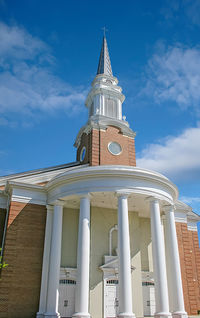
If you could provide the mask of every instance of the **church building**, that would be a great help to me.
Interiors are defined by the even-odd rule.
[[[88,112],[88,121],[79,131],[74,144],[77,149],[76,162],[0,177],[0,239],[1,253],[8,266],[1,269],[0,290],[0,318],[55,318],[59,317],[88,318],[129,318],[151,316],[158,318],[185,318],[189,315],[197,315],[200,311],[200,252],[198,240],[197,223],[200,219],[189,206],[178,200],[178,189],[168,178],[158,172],[145,169],[136,165],[135,150],[135,133],[131,128],[123,115],[122,106],[125,98],[117,78],[113,76],[106,39],[104,35],[97,72],[85,102]]]

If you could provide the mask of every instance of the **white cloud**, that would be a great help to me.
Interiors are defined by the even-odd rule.
[[[146,75],[146,86],[143,93],[153,96],[156,102],[159,103],[169,101],[175,102],[183,109],[191,107],[199,113],[200,97],[200,47],[189,48],[178,45],[174,47],[170,47],[166,48],[161,45],[157,53],[149,60]]]
[[[156,144],[151,144],[144,149],[138,157],[137,161],[137,165],[141,167],[157,171],[162,173],[170,178],[174,180],[179,181],[200,180],[200,126],[195,128],[190,128],[186,129],[183,133],[176,137],[172,136],[168,136],[167,138]]]
[[[82,88],[74,88],[53,74],[53,66],[56,59],[52,56],[50,48],[41,40],[33,36],[24,29],[17,26],[10,26],[0,23],[0,83],[0,104],[1,124],[6,124],[9,120],[9,113],[21,113],[32,116],[39,112],[51,112],[60,109],[66,110],[70,114],[77,110],[84,102],[86,91]],[[6,113],[6,119],[4,118]]]
[[[11,58],[15,60],[21,60],[23,59],[30,60],[38,56],[46,51],[47,54],[49,49],[44,42],[37,38],[32,36],[24,29],[17,26],[9,26],[3,23],[0,23],[0,41],[1,45],[0,50],[0,54],[1,62],[7,61]]]

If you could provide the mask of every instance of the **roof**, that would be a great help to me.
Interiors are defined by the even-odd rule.
[[[103,39],[101,51],[99,61],[97,72],[97,75],[102,74],[104,74],[112,77],[113,75],[111,65],[108,49],[106,37],[104,35]]]
[[[79,166],[80,166],[80,162],[76,161],[78,162],[73,162],[65,164],[53,166],[50,167],[37,169],[8,175],[0,177],[0,186],[5,185],[8,180],[14,180],[18,181],[19,180],[25,182],[30,182],[37,183],[46,182],[50,180],[51,178],[60,173],[64,172],[69,169],[75,168]]]

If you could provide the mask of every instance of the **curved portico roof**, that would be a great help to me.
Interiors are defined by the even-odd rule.
[[[135,194],[144,195],[145,197],[152,196],[156,197],[161,200],[163,200],[171,204],[177,200],[178,196],[178,188],[167,178],[159,173],[137,167],[111,165],[100,166],[95,166],[81,167],[74,170],[70,170],[57,176],[49,182],[46,186],[48,193],[48,202],[50,203],[58,199],[64,199],[75,194],[78,195],[82,195],[87,193],[102,192],[126,192],[130,194]]]

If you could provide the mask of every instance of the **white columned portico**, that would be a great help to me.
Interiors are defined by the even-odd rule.
[[[58,293],[59,285],[60,266],[61,252],[61,248],[62,228],[63,206],[64,202],[59,200],[55,201],[54,210],[52,229],[51,248],[50,254],[49,269],[48,289],[47,292],[47,300],[46,311],[44,315],[44,317],[56,318],[61,316],[58,312],[58,303],[59,291]]]
[[[169,311],[168,289],[167,284],[166,264],[165,259],[165,255],[164,240],[161,222],[159,200],[154,197],[150,198],[151,226],[152,243],[153,257],[153,265],[155,284],[156,308],[155,317],[164,318],[172,316]]]
[[[46,225],[45,232],[44,248],[43,257],[42,274],[41,281],[40,300],[39,307],[39,311],[36,316],[38,318],[43,318],[46,311],[47,290],[48,283],[49,265],[50,252],[51,242],[52,227],[53,219],[53,211],[54,207],[51,205],[47,205]]]
[[[172,314],[174,318],[186,318],[187,314],[185,311],[182,283],[180,264],[177,237],[176,230],[174,213],[174,209],[172,205],[164,207],[166,218],[165,224],[166,246],[166,250],[168,258],[167,259],[168,268],[169,272],[168,279],[169,284],[168,285],[170,295],[171,303],[171,308]]]
[[[118,199],[118,247],[119,269],[119,317],[135,317],[132,311],[132,296],[131,275],[131,271],[130,248],[129,230],[128,207],[128,194],[124,193],[117,193]]]
[[[73,317],[77,317],[81,318],[90,317],[89,310],[89,273],[90,251],[90,198],[88,194],[81,197],[80,202],[79,228],[78,237],[77,261],[77,280],[76,284],[75,305],[75,312]]]

